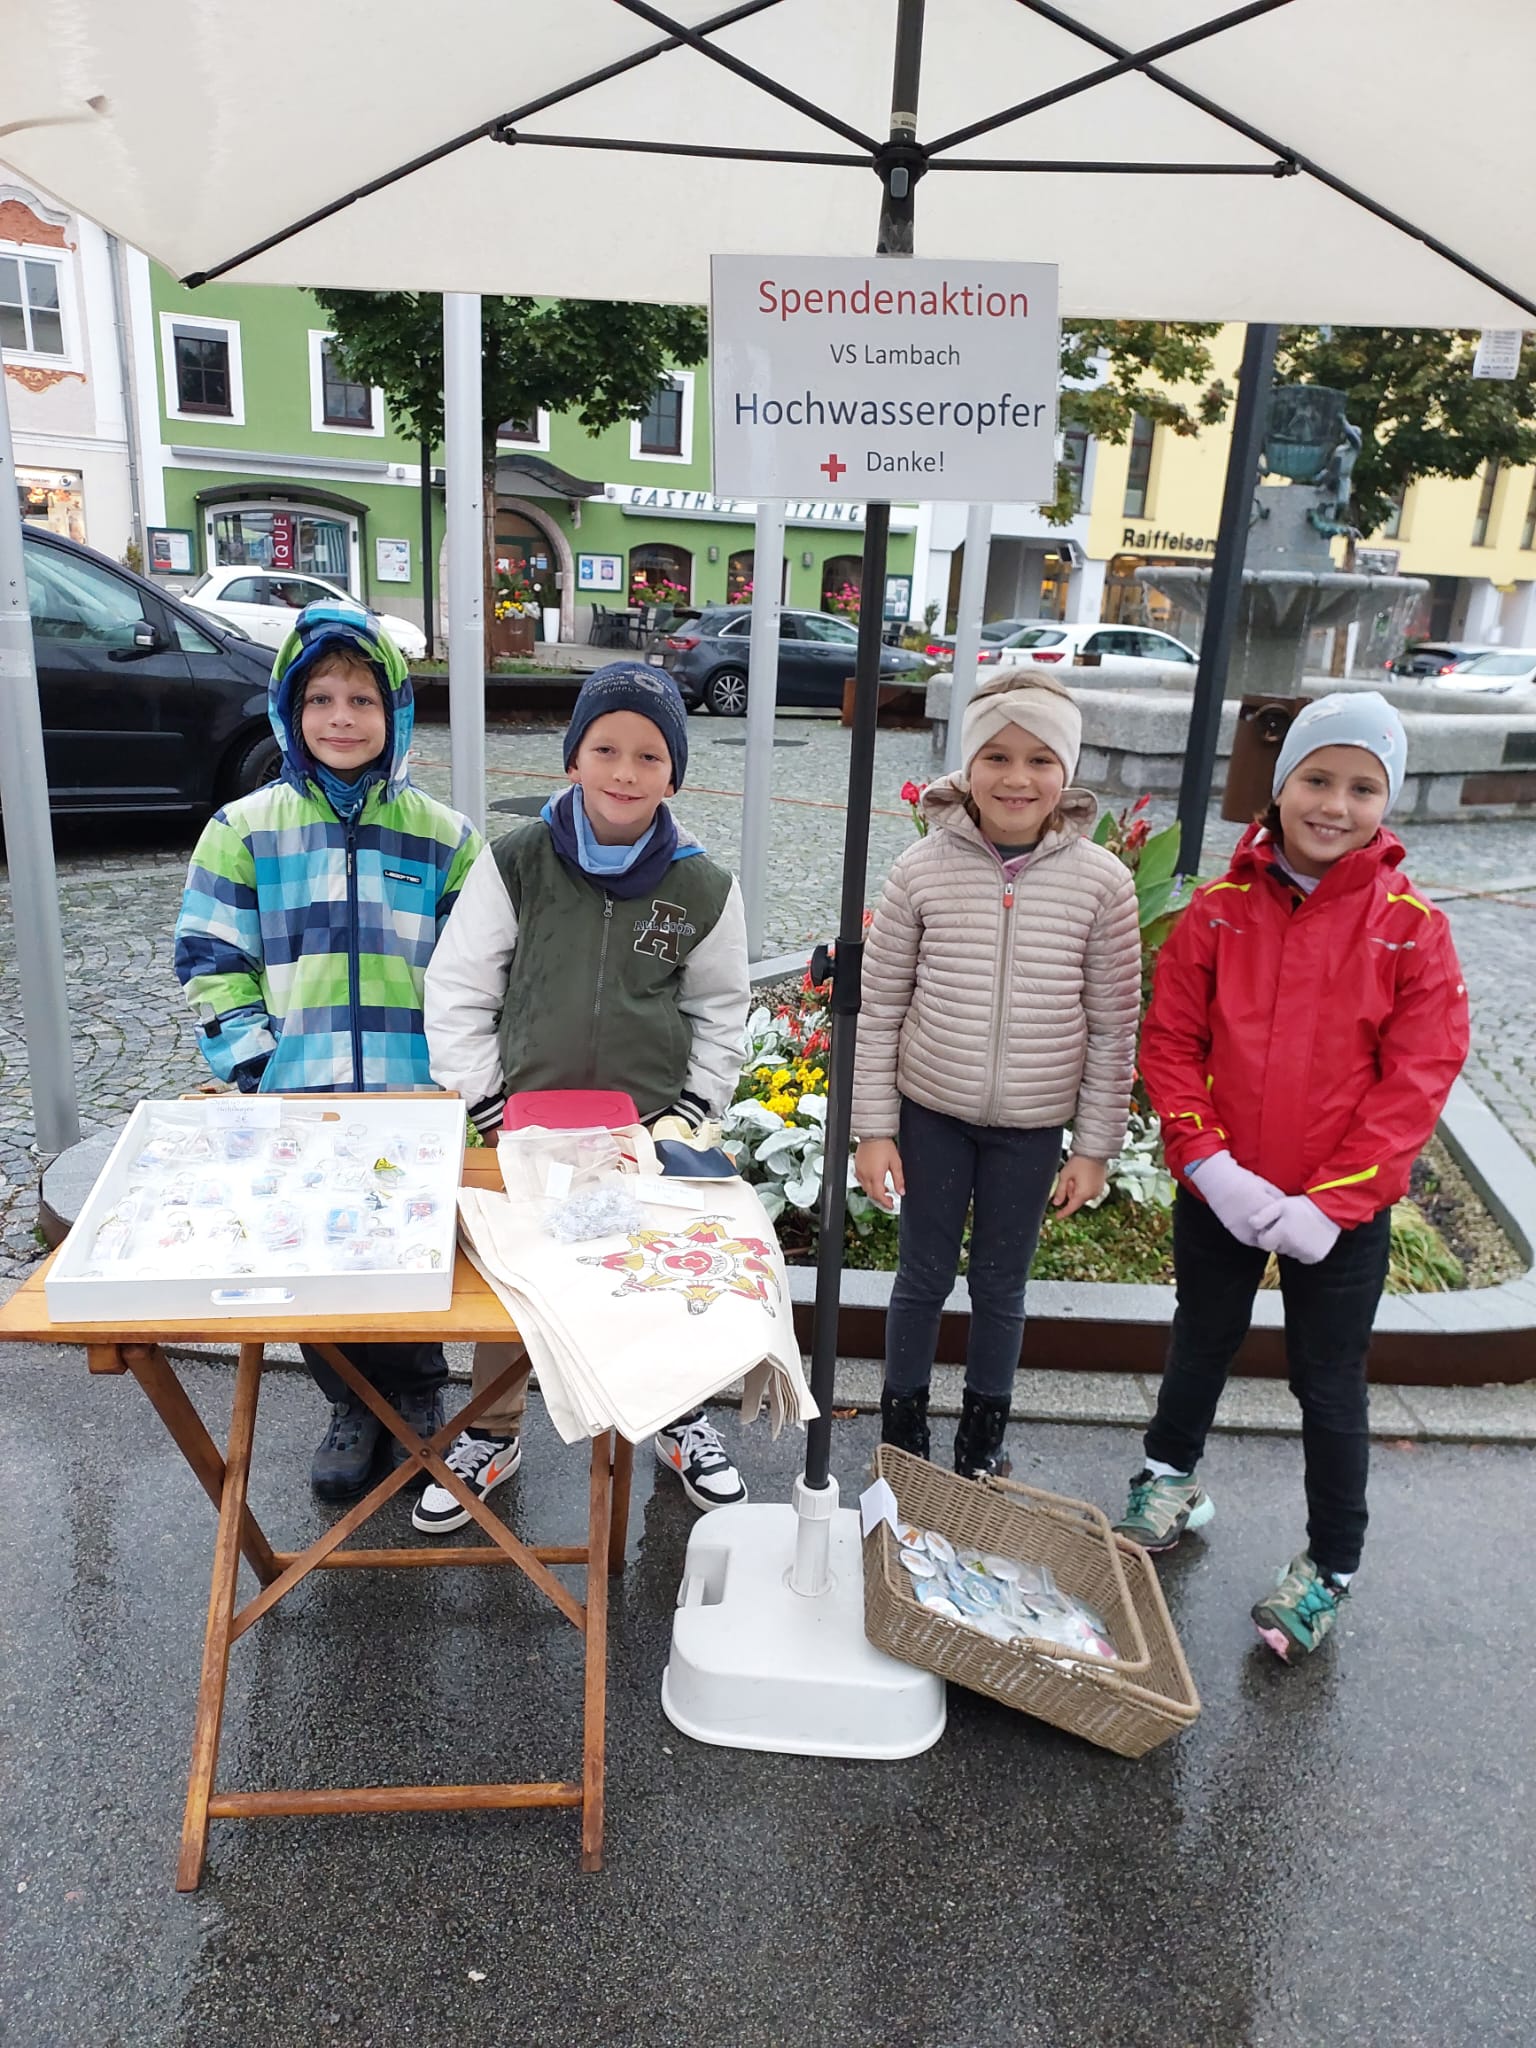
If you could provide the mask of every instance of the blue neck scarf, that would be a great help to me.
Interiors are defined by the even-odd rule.
[[[385,770],[379,763],[370,764],[354,780],[348,781],[335,773],[318,761],[311,758],[309,765],[311,774],[329,800],[339,819],[350,823],[359,816],[366,803],[369,791],[374,784],[384,780]]]
[[[563,861],[609,895],[625,900],[638,897],[657,887],[674,861],[702,849],[679,846],[676,825],[665,803],[659,807],[648,833],[632,846],[602,846],[594,838],[582,804],[580,790],[573,786],[547,802],[541,814],[550,831],[556,852]]]

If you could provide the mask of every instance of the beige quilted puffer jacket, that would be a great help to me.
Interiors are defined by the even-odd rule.
[[[1060,805],[1067,828],[1047,833],[1009,881],[997,856],[968,812],[962,778],[950,775],[930,786],[922,802],[930,832],[900,855],[888,876],[866,947],[852,1114],[857,1138],[897,1136],[900,1096],[974,1125],[1020,1127],[1072,1126],[1075,1153],[1108,1160],[1123,1144],[1133,1078],[1140,995],[1139,932],[1132,876],[1119,860],[1086,837],[1098,807],[1087,791],[1067,790]]]

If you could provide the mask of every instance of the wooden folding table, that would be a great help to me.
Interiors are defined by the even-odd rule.
[[[524,1545],[443,1461],[456,1432],[487,1410],[522,1366],[515,1361],[428,1440],[423,1440],[358,1372],[341,1346],[366,1342],[510,1342],[516,1327],[491,1289],[461,1251],[457,1252],[450,1308],[430,1315],[226,1318],[159,1328],[57,1323],[48,1316],[42,1266],[0,1310],[0,1340],[82,1346],[92,1373],[133,1375],[219,1513],[177,1884],[185,1892],[201,1883],[210,1820],[295,1815],[570,1807],[581,1811],[581,1868],[596,1871],[602,1859],[608,1577],[623,1569],[633,1452],[616,1431],[597,1436],[591,1445],[587,1544],[580,1546]],[[580,1781],[347,1787],[248,1791],[218,1788],[216,1771],[231,1646],[316,1568],[454,1568],[509,1565],[520,1569],[585,1638],[583,1759]],[[247,1494],[265,1344],[281,1342],[312,1344],[410,1455],[303,1551],[274,1549],[249,1509]],[[485,1545],[344,1549],[347,1540],[423,1470],[453,1493],[491,1540]],[[164,1352],[167,1341],[238,1343],[239,1354],[228,1443],[222,1457]],[[470,1152],[464,1163],[466,1185],[500,1186],[494,1154]],[[585,1566],[586,1599],[579,1602],[550,1567]],[[243,1605],[237,1604],[239,1561],[243,1554],[260,1587]]]

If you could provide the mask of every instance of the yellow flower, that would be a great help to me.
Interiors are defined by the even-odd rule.
[[[777,1089],[782,1089],[787,1086],[790,1081],[791,1077],[788,1069],[780,1068],[772,1075],[772,1085]]]

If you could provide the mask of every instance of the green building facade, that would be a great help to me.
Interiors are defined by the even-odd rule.
[[[216,566],[248,564],[328,577],[378,608],[423,619],[420,448],[397,428],[379,392],[341,379],[328,358],[326,318],[310,294],[289,288],[212,284],[190,293],[158,266],[150,267],[166,529],[175,537],[149,566],[177,583]],[[594,605],[613,610],[658,596],[701,606],[736,601],[754,583],[753,504],[712,494],[707,364],[668,379],[646,418],[591,435],[567,415],[506,423],[497,446],[497,562],[568,640],[587,641]],[[787,513],[782,589],[786,603],[821,609],[859,578],[863,538],[863,504],[827,500],[792,504]],[[889,570],[910,576],[917,514],[911,506],[894,511]],[[442,616],[442,454],[437,450],[430,496],[438,623]]]

